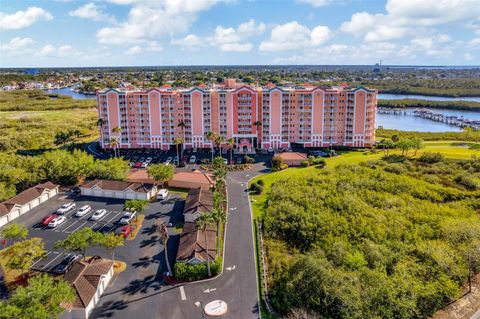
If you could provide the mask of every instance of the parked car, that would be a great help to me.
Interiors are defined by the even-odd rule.
[[[119,224],[128,224],[136,218],[136,212],[134,211],[132,212],[125,212],[121,219],[119,220]]]
[[[145,161],[149,163],[154,159],[151,157],[147,157]]]
[[[198,149],[197,151],[197,148],[193,148],[192,153],[197,153]]]
[[[99,209],[94,212],[94,214],[89,218],[92,220],[98,220],[104,216],[108,212],[104,209]]]
[[[196,156],[194,155],[193,154],[190,158],[189,163],[191,164],[195,164],[196,162]]]
[[[186,161],[182,161],[179,163],[179,167],[185,167],[187,163]]]
[[[287,148],[286,149],[287,152],[292,152],[292,148],[289,147]]]
[[[115,234],[118,235],[123,235],[121,236],[126,237],[130,235],[133,231],[133,226],[129,225],[125,225],[125,226],[120,227],[116,229]]]
[[[43,226],[48,226],[49,223],[57,217],[59,217],[55,214],[51,214],[49,215],[48,215],[43,218],[42,219],[40,223]]]
[[[269,147],[271,148],[268,148],[268,153],[270,153],[270,154],[274,152],[273,148]]]
[[[175,156],[173,160],[173,164],[178,165],[179,163],[179,157],[177,156]]]
[[[228,160],[225,158],[223,158],[223,161],[225,165],[228,164]]]
[[[69,271],[75,262],[76,261],[82,257],[78,254],[70,253],[65,256],[63,260],[53,268],[52,272],[56,274],[64,274]]]
[[[56,213],[61,215],[66,213],[74,209],[75,209],[76,205],[74,202],[71,202],[64,204],[58,209]]]
[[[85,205],[81,207],[75,214],[76,217],[80,217],[84,216],[89,213],[92,209],[90,205]]]
[[[81,189],[80,188],[76,186],[76,187],[71,188],[70,190],[70,194],[74,196],[79,195],[81,193]]]
[[[161,189],[157,194],[157,199],[160,200],[165,200],[167,198],[168,194],[169,194],[167,189]]]
[[[172,162],[173,158],[171,157],[167,157],[166,162],[165,160],[165,165],[168,165]]]
[[[141,166],[141,168],[145,168],[150,164],[147,162],[143,162]]]
[[[57,216],[52,220],[48,223],[48,227],[53,228],[57,227],[59,225],[67,220],[66,216],[62,216],[64,215],[60,216]]]
[[[141,168],[142,164],[144,163],[141,162],[136,162],[134,166],[134,168]]]

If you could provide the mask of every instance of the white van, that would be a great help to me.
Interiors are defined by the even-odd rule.
[[[161,189],[157,194],[157,200],[165,200],[168,196],[168,190],[166,189]]]

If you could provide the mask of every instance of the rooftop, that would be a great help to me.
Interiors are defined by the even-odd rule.
[[[96,179],[94,180],[88,181],[81,186],[83,188],[92,188],[96,186],[101,189],[106,190],[123,191],[129,189],[135,192],[147,193],[153,189],[154,185],[149,183],[143,183],[127,181],[122,181],[106,180]]]
[[[207,260],[207,253],[206,244],[208,244],[208,252],[209,260],[213,261],[216,256],[216,225],[209,225],[204,232],[198,229],[196,223],[192,222],[186,222],[184,225],[183,230],[180,236],[180,242],[176,259],[179,261],[189,261],[195,258],[202,262]]]
[[[17,205],[24,205],[37,198],[41,196],[46,189],[50,190],[55,188],[59,186],[49,181],[45,183],[34,186],[1,203],[0,204],[0,216],[6,215]]]

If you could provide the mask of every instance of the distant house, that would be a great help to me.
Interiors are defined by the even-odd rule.
[[[76,293],[76,300],[68,307],[69,312],[65,314],[66,318],[73,319],[87,319],[98,302],[101,296],[113,277],[113,262],[97,256],[87,261],[77,261],[65,275],[65,279],[74,289]]]
[[[188,195],[185,202],[184,210],[183,215],[184,213],[185,222],[195,222],[198,217],[203,213],[210,213],[213,208],[213,195],[211,191],[203,189],[201,187],[189,189]]]
[[[208,247],[208,257],[209,261],[214,261],[216,257],[216,240],[217,232],[216,225],[209,225],[204,232],[199,229],[198,228],[195,222],[185,222],[180,238],[179,248],[178,249],[176,258],[177,262],[184,262],[192,264],[202,263],[207,261],[207,245]],[[204,239],[206,234],[206,240]]]
[[[157,189],[154,184],[122,181],[104,180],[97,179],[96,180],[88,181],[81,186],[80,189],[82,195],[89,196],[112,198],[129,199],[147,200],[155,196]]]
[[[186,188],[188,189],[201,187],[203,189],[210,189],[214,184],[212,176],[210,174],[201,172],[196,170],[192,172],[183,172],[183,171],[175,173],[173,178],[168,182],[168,187],[181,188]]]
[[[59,186],[50,182],[36,185],[1,203],[0,204],[0,227],[10,222],[33,208],[58,194],[58,188]]]
[[[303,162],[307,159],[307,155],[303,153],[295,152],[284,152],[276,155],[277,156],[283,159],[284,163],[291,167],[296,166],[301,166],[302,162]]]

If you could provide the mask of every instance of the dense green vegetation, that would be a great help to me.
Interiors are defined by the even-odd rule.
[[[437,78],[427,79],[407,79],[386,79],[378,81],[359,81],[360,84],[376,88],[383,93],[410,94],[444,96],[456,97],[461,96],[480,96],[480,78],[445,78],[441,79]]]
[[[462,294],[461,287],[467,280],[470,268],[475,272],[480,258],[480,219],[477,212],[480,208],[480,159],[464,160],[445,159],[441,154],[424,154],[416,160],[397,155],[390,156],[382,160],[373,160],[359,164],[342,164],[334,168],[310,171],[301,177],[291,175],[274,183],[268,192],[264,207],[263,221],[268,258],[270,282],[270,300],[282,314],[299,307],[321,314],[323,318],[425,318]]]
[[[409,138],[416,137],[420,138],[426,141],[453,141],[451,140],[476,142],[480,141],[480,131],[476,131],[469,129],[462,132],[426,132],[406,131],[402,131],[391,129],[376,129],[376,139],[390,138],[393,136]]]
[[[107,160],[94,160],[92,156],[82,151],[76,150],[69,152],[65,150],[55,150],[36,156],[26,156],[3,153],[0,152],[0,202],[15,195],[17,193],[40,182],[49,180],[55,183],[70,185],[76,184],[88,178],[102,178],[107,179],[122,180],[126,179],[129,169],[128,163],[120,158],[114,158]]]
[[[15,91],[0,91],[0,111],[39,111],[54,110],[77,109],[89,109],[96,108],[96,103],[95,99],[74,99],[69,96],[57,94],[49,94],[39,90],[17,90]]]
[[[97,115],[95,108],[95,100],[76,100],[59,94],[58,98],[52,99],[42,91],[12,91],[10,92],[0,92],[0,152],[7,151],[49,149],[60,145],[56,137],[63,135],[68,136],[70,132],[74,133],[68,141],[70,143],[90,142],[98,137],[98,129],[96,125]]]
[[[423,108],[433,108],[444,109],[461,110],[476,111],[480,111],[480,102],[466,101],[435,101],[431,100],[411,99],[385,100],[380,99],[377,103],[378,107],[395,108],[408,108],[412,107]]]

